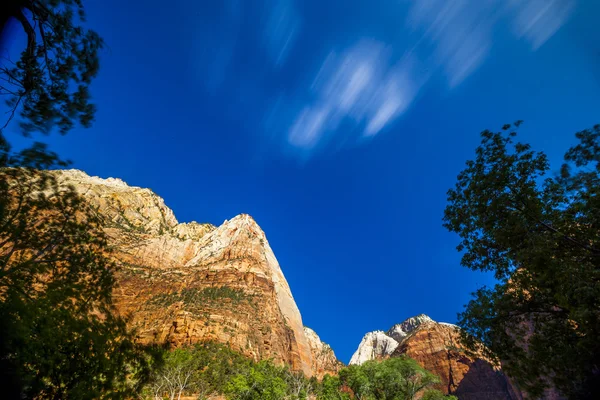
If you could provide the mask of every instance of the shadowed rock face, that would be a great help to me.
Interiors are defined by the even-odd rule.
[[[382,359],[404,355],[414,359],[427,370],[439,376],[441,381],[437,388],[448,394],[455,394],[461,399],[467,399],[514,400],[522,398],[518,391],[511,386],[510,382],[502,372],[482,357],[468,355],[459,340],[460,328],[452,324],[438,323],[425,315],[419,315],[394,326],[384,334],[380,331],[367,334],[361,343],[355,355],[360,352],[364,355],[364,342],[374,333],[387,336],[398,344],[391,350],[373,352],[372,358],[364,357],[358,362],[353,358],[352,363],[360,364],[370,359]],[[384,340],[380,336],[379,341]]]
[[[103,218],[105,229],[115,250],[114,259],[122,267],[117,276],[118,285],[114,293],[117,310],[132,317],[130,322],[137,330],[138,340],[143,343],[168,342],[176,346],[211,340],[229,344],[235,349],[257,360],[271,358],[280,363],[285,363],[309,376],[338,371],[333,352],[323,358],[323,346],[310,335],[311,343],[307,338],[300,314],[286,280],[263,231],[249,215],[239,215],[217,227],[209,224],[179,223],[161,198],[148,189],[130,187],[121,180],[91,177],[78,170],[55,171],[59,181],[65,185],[72,185]]]

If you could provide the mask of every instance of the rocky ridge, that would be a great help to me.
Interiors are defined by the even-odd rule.
[[[120,179],[92,177],[78,170],[61,170],[54,172],[61,185],[74,187],[102,218],[110,244],[115,250],[112,256],[120,267],[114,298],[118,312],[131,316],[131,324],[136,328],[139,341],[143,343],[167,342],[176,346],[211,340],[229,344],[233,348],[256,360],[272,358],[310,376],[337,372],[338,367],[333,351],[319,340],[312,330],[306,330],[288,284],[264,233],[250,215],[241,214],[217,227],[210,224],[190,223],[179,223],[162,199],[150,190],[129,186]]]
[[[364,337],[349,364],[361,364],[370,360],[377,360],[405,355],[415,360],[426,369],[440,376],[441,381],[437,388],[448,394],[455,394],[461,399],[517,400],[522,398],[520,392],[512,386],[510,382],[500,369],[480,354],[472,354],[465,349],[460,342],[460,328],[452,324],[436,322],[424,314],[408,319],[402,323],[395,325],[386,332],[380,331],[369,332]]]

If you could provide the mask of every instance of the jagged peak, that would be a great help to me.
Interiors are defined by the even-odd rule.
[[[389,336],[400,342],[407,336],[421,325],[426,324],[435,323],[435,321],[425,314],[420,314],[409,318],[405,320],[400,324],[396,324],[389,329],[386,333]]]
[[[263,230],[253,217],[245,213],[241,213],[230,219],[223,222],[218,228],[220,230],[231,231],[235,231],[239,236],[243,233],[259,238],[263,244],[267,244],[266,235]]]
[[[244,213],[240,213],[232,218],[223,222],[223,225],[228,224],[234,224],[240,226],[254,226],[259,227],[258,223],[255,220],[251,215]]]

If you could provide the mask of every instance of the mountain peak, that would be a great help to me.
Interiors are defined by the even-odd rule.
[[[435,321],[428,316],[424,314],[420,314],[409,318],[399,324],[396,324],[389,329],[386,333],[389,336],[400,342],[408,335],[421,325],[424,324],[435,323]]]

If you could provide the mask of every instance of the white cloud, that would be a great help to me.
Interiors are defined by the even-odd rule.
[[[441,67],[448,79],[450,87],[455,87],[481,66],[489,55],[493,42],[493,32],[506,20],[513,25],[517,38],[523,38],[528,41],[534,50],[542,45],[567,21],[574,6],[575,0],[479,0],[475,1],[463,0],[421,0],[411,1],[406,25],[414,31],[421,32],[422,38],[432,45],[433,68]]]
[[[340,55],[332,51],[325,59],[311,86],[315,100],[300,111],[288,133],[288,144],[303,149],[312,149],[323,141],[341,133],[337,131],[342,120],[351,122],[356,126],[364,126],[363,136],[373,136],[383,129],[404,111],[411,103],[419,88],[416,78],[411,76],[411,64],[405,61],[390,67],[390,51],[381,43],[370,40],[363,40]]]
[[[324,131],[326,119],[330,113],[330,109],[326,106],[317,106],[313,107],[306,107],[299,115],[290,130],[288,138],[290,144],[296,147],[304,149],[311,149],[316,145],[323,135]]]
[[[305,156],[326,145],[336,148],[358,139],[373,137],[392,125],[412,104],[421,88],[431,76],[440,75],[444,76],[450,89],[457,87],[482,66],[492,54],[495,34],[501,31],[507,34],[512,26],[513,38],[525,40],[534,51],[549,40],[568,19],[574,8],[575,0],[404,0],[408,10],[404,24],[399,17],[398,32],[405,40],[401,47],[395,42],[393,47],[383,42],[371,39],[362,39],[343,51],[331,50],[323,61],[306,93],[298,93],[292,98],[287,92],[282,95],[284,106],[278,105],[277,118],[270,116],[268,131],[280,138],[283,130],[287,145]],[[299,33],[299,18],[292,0],[281,0],[267,10],[268,16],[264,33],[274,65],[279,66],[284,62]],[[306,98],[303,104],[296,104],[299,98]]]
[[[568,19],[575,5],[575,0],[510,0],[510,4],[516,14],[514,18],[514,26],[518,37],[525,37],[530,43],[534,50],[538,48],[548,40]]]

